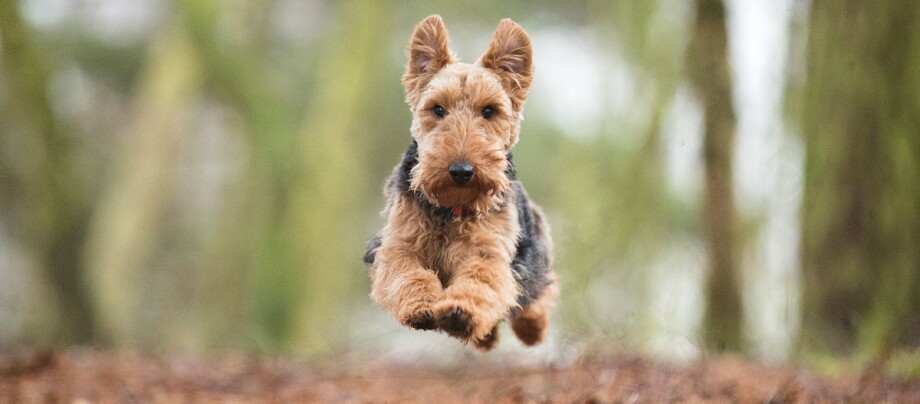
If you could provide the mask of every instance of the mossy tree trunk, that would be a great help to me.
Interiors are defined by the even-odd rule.
[[[706,306],[703,325],[704,339],[708,347],[717,351],[742,349],[742,310],[740,297],[732,179],[732,156],[734,140],[735,120],[732,102],[731,80],[727,57],[726,10],[721,0],[697,0],[696,21],[688,53],[688,65],[689,75],[704,110],[704,135],[703,144],[705,177],[704,206],[704,224],[709,254],[709,270],[706,288]]]
[[[14,210],[13,234],[22,244],[31,247],[30,253],[41,274],[41,278],[47,283],[58,319],[54,326],[55,330],[48,333],[56,343],[86,343],[92,340],[95,320],[93,305],[84,281],[83,249],[90,209],[82,189],[72,140],[66,136],[52,110],[48,100],[49,67],[40,51],[35,34],[30,31],[21,18],[16,1],[0,1],[0,47],[7,80],[4,85],[8,87],[13,104],[9,106],[10,115],[2,119],[10,119],[13,130],[0,135],[16,139],[8,144],[19,144],[21,160],[36,163],[17,167],[2,165],[0,169],[12,173],[5,176],[8,189],[3,189],[3,209]]]
[[[877,2],[832,2],[817,0],[813,3],[809,26],[807,79],[803,93],[802,128],[807,148],[802,236],[803,248],[803,313],[801,343],[805,349],[827,353],[859,353],[873,356],[884,355],[888,349],[906,342],[920,340],[920,233],[920,49],[920,4],[912,0]]]
[[[342,21],[323,42],[312,87],[301,90],[312,92],[306,111],[291,111],[267,66],[258,61],[266,55],[254,42],[232,52],[224,51],[215,33],[222,3],[214,0],[189,0],[180,5],[182,16],[211,76],[208,88],[238,110],[246,123],[249,160],[239,208],[227,212],[228,228],[249,230],[225,235],[216,248],[217,260],[229,264],[207,276],[215,285],[226,284],[234,279],[248,284],[249,290],[238,291],[250,296],[242,315],[251,317],[265,332],[254,337],[271,345],[315,353],[328,347],[340,329],[335,314],[341,312],[357,278],[363,275],[361,257],[364,241],[360,225],[367,197],[380,191],[363,182],[366,144],[363,120],[372,100],[366,96],[383,79],[374,72],[387,38],[385,10],[372,2],[346,1],[334,4],[335,21]],[[235,331],[232,324],[214,324],[216,334]],[[220,305],[233,302],[210,301],[208,310],[224,310]],[[228,317],[241,315],[227,312]]]
[[[370,141],[361,118],[367,115],[371,104],[365,93],[385,79],[376,74],[376,65],[387,62],[379,50],[386,44],[386,8],[371,2],[349,1],[338,3],[337,20],[342,22],[324,48],[317,71],[314,97],[304,116],[305,120],[294,149],[301,173],[291,185],[292,198],[285,215],[285,236],[293,255],[299,282],[294,285],[300,292],[292,302],[295,306],[290,321],[294,326],[288,344],[308,353],[321,352],[327,349],[342,329],[338,316],[346,310],[342,306],[364,272],[359,259],[366,238],[361,231],[361,213],[370,195],[379,192],[377,186],[370,187],[362,175],[369,150],[365,145]],[[400,134],[392,134],[396,141]]]
[[[132,119],[126,129],[130,134],[122,146],[111,183],[102,193],[92,223],[87,252],[87,263],[95,284],[95,296],[99,306],[106,308],[98,314],[100,334],[113,343],[122,344],[139,342],[154,346],[155,341],[141,341],[142,336],[157,335],[153,330],[164,325],[138,320],[150,302],[143,283],[151,278],[151,263],[159,245],[176,187],[179,156],[184,135],[183,130],[188,117],[183,113],[192,107],[200,94],[201,64],[190,43],[187,33],[177,23],[164,28],[154,42],[140,77],[140,85],[134,99]]]
[[[225,18],[228,14],[249,12],[264,15],[275,2],[269,1],[250,2],[243,8],[217,0],[189,0],[177,3],[179,14],[207,73],[205,79],[206,90],[219,101],[236,110],[242,119],[246,136],[246,166],[236,185],[237,194],[222,214],[224,219],[210,253],[217,265],[206,269],[200,281],[203,294],[200,311],[207,324],[206,339],[213,343],[225,344],[226,335],[231,335],[235,344],[251,344],[254,339],[257,346],[275,346],[282,342],[291,327],[287,320],[296,290],[289,286],[294,283],[290,254],[282,243],[283,208],[288,202],[294,155],[291,151],[297,123],[279,88],[279,84],[266,63],[268,45],[262,35],[245,35],[246,40],[229,47],[221,41],[219,24],[230,24],[230,29],[263,32],[266,21],[259,18],[255,28],[247,24],[248,18]],[[252,329],[257,329],[257,335],[252,335]]]

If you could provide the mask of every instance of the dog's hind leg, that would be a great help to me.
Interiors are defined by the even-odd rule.
[[[516,312],[512,317],[510,323],[515,334],[525,345],[532,346],[541,343],[546,337],[550,317],[552,309],[558,297],[559,291],[558,287],[555,282],[546,286],[539,298],[533,301],[527,306]]]

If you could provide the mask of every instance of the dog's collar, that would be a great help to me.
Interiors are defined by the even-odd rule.
[[[452,207],[443,207],[432,204],[421,191],[415,191],[414,195],[416,203],[428,212],[429,216],[441,222],[457,222],[477,214],[475,210],[466,205],[460,205]]]

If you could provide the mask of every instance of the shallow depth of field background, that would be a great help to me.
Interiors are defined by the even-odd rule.
[[[732,140],[715,144],[731,156],[730,181],[731,244],[709,242],[704,147],[705,111],[688,64],[697,6],[686,1],[504,2],[403,2],[295,0],[0,0],[0,344],[84,344],[165,352],[244,351],[364,357],[445,363],[476,354],[444,335],[407,330],[370,303],[368,278],[361,262],[365,240],[381,226],[383,180],[408,145],[410,116],[399,81],[405,62],[404,49],[414,25],[428,14],[442,14],[451,35],[451,46],[463,62],[476,61],[501,18],[511,17],[531,33],[536,75],[515,156],[520,177],[553,226],[562,294],[548,343],[526,351],[504,327],[500,351],[536,361],[620,348],[674,358],[696,358],[727,348],[767,361],[858,355],[874,356],[920,342],[920,139],[920,35],[913,0],[885,2],[873,8],[792,1],[726,0],[730,103],[735,121]],[[727,248],[737,276],[740,308],[711,307],[740,316],[741,343],[725,347],[705,340],[706,282],[712,256]]]

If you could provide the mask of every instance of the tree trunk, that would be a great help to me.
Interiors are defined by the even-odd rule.
[[[338,331],[342,330],[336,317],[341,315],[343,299],[364,272],[356,258],[356,246],[362,246],[365,241],[359,219],[369,188],[362,178],[367,152],[359,118],[371,107],[364,93],[381,79],[373,67],[380,63],[378,49],[383,46],[387,9],[376,6],[371,2],[350,1],[338,3],[337,13],[342,24],[327,44],[316,73],[318,80],[312,103],[306,111],[296,156],[303,173],[292,185],[291,201],[286,212],[285,236],[290,244],[300,281],[295,287],[302,291],[294,302],[296,308],[289,321],[295,326],[288,342],[308,353],[319,352],[327,349]],[[395,134],[393,140],[409,142],[409,138]]]
[[[94,280],[97,303],[107,309],[100,313],[100,330],[107,339],[117,343],[140,342],[141,336],[155,334],[151,328],[161,328],[163,324],[149,324],[139,319],[145,295],[143,285],[159,242],[167,212],[174,194],[182,136],[183,111],[187,111],[199,93],[202,68],[186,34],[176,23],[165,29],[153,43],[150,54],[140,77],[140,85],[135,99],[133,118],[127,129],[131,134],[124,143],[112,182],[100,198],[92,224],[88,247],[87,261]]]
[[[706,293],[706,311],[704,317],[704,338],[708,347],[717,351],[742,349],[742,311],[738,280],[738,267],[736,255],[735,218],[732,181],[732,155],[735,124],[727,53],[726,14],[721,0],[697,0],[696,21],[688,54],[690,78],[702,103],[705,118],[704,139],[705,198],[704,217],[710,264]]]
[[[294,286],[292,260],[280,237],[283,221],[283,208],[287,203],[295,156],[291,151],[296,125],[277,86],[277,82],[264,63],[266,44],[252,39],[228,49],[219,39],[219,22],[231,21],[232,29],[247,29],[242,18],[220,18],[226,14],[240,11],[218,0],[190,0],[177,3],[179,13],[206,71],[207,89],[221,101],[237,109],[245,124],[247,147],[247,166],[236,187],[239,191],[224,213],[211,254],[215,264],[206,269],[200,281],[203,295],[200,305],[201,317],[206,318],[207,341],[224,345],[229,334],[235,344],[252,344],[253,340],[266,341],[268,345],[282,344],[291,327],[287,320],[293,307],[292,301],[299,292]],[[272,2],[257,2],[248,4],[262,15]],[[246,325],[250,323],[256,324],[257,335]],[[260,26],[255,31],[264,31]]]
[[[4,198],[14,212],[14,236],[28,248],[52,294],[52,300],[59,318],[50,334],[56,343],[86,343],[92,339],[94,326],[94,311],[85,286],[82,254],[89,213],[89,209],[82,195],[72,147],[59,128],[47,98],[48,68],[37,49],[33,33],[29,32],[20,15],[15,1],[0,1],[0,46],[7,75],[11,98],[17,100],[11,109],[16,122],[13,130],[3,136],[17,137],[16,144],[29,146],[20,151],[24,156],[22,161],[35,161],[36,165],[23,168],[10,175],[13,190]]]
[[[807,147],[803,220],[803,314],[801,343],[806,349],[835,353],[860,353],[876,356],[912,337],[917,342],[920,311],[916,297],[920,292],[920,243],[920,163],[920,52],[920,3],[910,0],[875,2],[829,2],[817,0],[811,6],[807,79],[804,89],[802,127]]]

